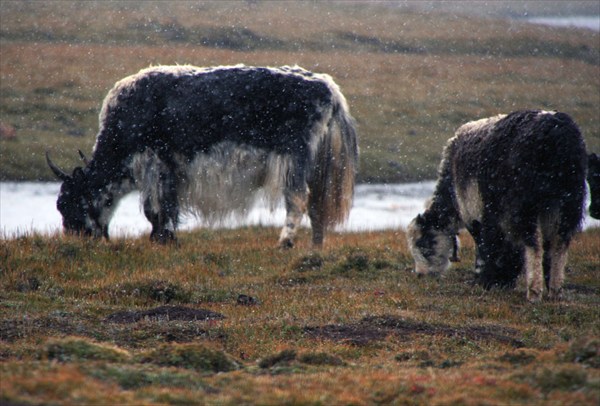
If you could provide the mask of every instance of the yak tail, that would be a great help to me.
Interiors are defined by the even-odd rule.
[[[357,134],[354,120],[349,113],[346,102],[341,93],[335,92],[334,97],[333,110],[331,118],[327,124],[325,131],[314,152],[312,169],[308,184],[310,192],[308,203],[309,215],[313,229],[313,242],[318,244],[322,243],[323,234],[328,227],[344,223],[347,219],[353,202],[355,180],[358,164],[358,151]]]

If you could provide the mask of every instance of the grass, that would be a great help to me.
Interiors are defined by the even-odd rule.
[[[169,4],[157,2],[20,2],[7,0],[1,3],[0,52],[0,120],[16,129],[16,140],[0,139],[0,180],[51,180],[53,176],[46,166],[43,153],[50,149],[57,164],[69,169],[79,164],[77,148],[90,155],[98,125],[97,118],[102,98],[116,81],[151,64],[223,65],[227,64],[270,65],[297,64],[312,70],[331,74],[341,87],[358,122],[361,148],[360,182],[399,182],[434,178],[443,145],[459,125],[472,119],[525,108],[556,109],[570,113],[580,126],[590,150],[600,151],[600,125],[597,119],[600,105],[600,34],[586,31],[535,26],[514,21],[481,19],[457,15],[420,12],[416,9],[351,3],[337,4],[302,2],[267,3],[215,2]]]
[[[285,251],[276,249],[277,229],[254,227],[235,230],[203,230],[181,233],[178,247],[152,246],[146,238],[103,241],[69,237],[32,235],[0,242],[0,399],[7,404],[290,404],[378,404],[383,403],[440,404],[597,404],[600,383],[598,307],[600,303],[598,276],[600,230],[592,229],[578,235],[571,247],[564,301],[528,305],[521,281],[515,290],[484,290],[472,284],[474,248],[471,238],[462,234],[462,262],[440,279],[420,278],[410,272],[413,266],[402,231],[332,234],[321,252],[308,249],[309,230],[302,230],[297,249]]]

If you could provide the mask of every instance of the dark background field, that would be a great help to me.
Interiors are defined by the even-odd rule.
[[[586,14],[597,12],[597,2],[274,2],[262,1],[202,2],[139,2],[1,1],[0,6],[0,121],[16,129],[16,139],[0,140],[0,180],[52,180],[42,154],[49,149],[58,163],[68,168],[78,164],[77,148],[90,154],[97,128],[97,118],[101,101],[114,82],[149,65],[162,64],[224,65],[228,64],[269,65],[298,64],[308,69],[331,74],[341,87],[359,124],[361,155],[359,181],[400,182],[434,178],[442,147],[458,125],[473,119],[524,108],[555,109],[570,113],[581,127],[590,150],[600,151],[600,34],[588,30],[562,29],[527,24],[514,17],[565,13]]]

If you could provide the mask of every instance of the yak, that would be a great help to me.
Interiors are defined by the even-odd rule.
[[[576,123],[566,113],[534,110],[525,110],[469,122],[459,127],[444,149],[435,190],[429,206],[410,223],[407,229],[408,244],[416,265],[415,271],[420,274],[445,272],[449,265],[449,257],[456,248],[455,237],[460,228],[466,228],[476,243],[476,268],[479,272],[479,281],[485,288],[513,286],[519,274],[524,270],[527,288],[527,299],[532,302],[541,301],[545,282],[550,298],[561,298],[568,247],[571,240],[581,227],[586,193],[585,185],[587,160],[585,143]]]
[[[321,246],[328,228],[346,220],[352,203],[358,156],[357,130],[346,100],[338,86],[329,75],[310,72],[297,66],[270,67],[228,66],[202,68],[187,66],[152,66],[117,82],[105,97],[99,116],[99,130],[91,159],[82,167],[76,167],[70,175],[54,164],[47,153],[47,164],[62,183],[57,202],[65,232],[108,238],[108,225],[120,199],[132,190],[139,190],[144,214],[152,225],[151,240],[161,243],[174,241],[180,213],[191,213],[213,223],[231,215],[243,215],[255,200],[261,197],[275,205],[283,195],[287,217],[279,239],[280,247],[292,247],[303,215],[307,213],[310,220],[313,246]]]
[[[589,187],[590,193],[590,197],[591,201],[589,207],[589,215],[596,219],[600,219],[600,158],[596,153],[592,153],[588,155],[588,167],[587,180]]]

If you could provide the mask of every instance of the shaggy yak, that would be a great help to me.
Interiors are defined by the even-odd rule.
[[[551,298],[560,298],[569,243],[580,227],[584,206],[587,157],[584,141],[577,126],[566,113],[542,111],[519,111],[506,115],[500,115],[468,123],[460,127],[444,149],[435,192],[428,208],[411,222],[407,231],[409,247],[416,263],[416,272],[420,274],[444,272],[448,267],[450,255],[455,251],[455,239],[459,229],[466,227],[475,240],[477,251],[476,267],[479,272],[479,282],[487,288],[494,286],[512,286],[521,271],[525,267],[528,301],[535,302],[541,300],[545,282]]]
[[[593,154],[588,155],[588,170],[587,179],[590,191],[591,202],[589,208],[589,213],[592,218],[600,219],[600,159],[595,153],[591,153]]]
[[[322,246],[327,228],[346,219],[352,202],[358,153],[355,125],[344,97],[330,76],[310,72],[299,67],[250,67],[239,66],[202,68],[190,66],[161,66],[145,69],[116,83],[104,100],[100,114],[99,131],[91,160],[69,174],[59,168],[47,157],[48,164],[56,176],[63,181],[57,203],[66,232],[108,238],[108,224],[120,199],[134,189],[140,190],[144,214],[152,225],[151,240],[164,243],[175,239],[180,211],[195,214],[213,223],[229,215],[243,215],[257,197],[264,197],[274,205],[283,193],[287,215],[279,240],[280,247],[292,247],[303,215],[307,212],[312,226],[312,241],[315,246]]]

